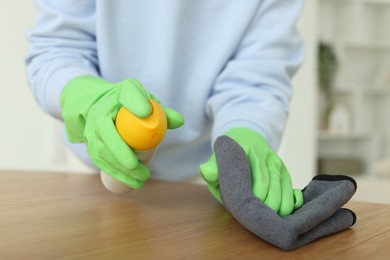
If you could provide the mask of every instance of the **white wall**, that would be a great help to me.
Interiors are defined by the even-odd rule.
[[[0,102],[0,169],[17,169],[63,171],[82,171],[87,170],[66,151],[58,135],[59,129],[59,123],[41,111],[35,101],[27,83],[24,62],[27,51],[26,31],[34,25],[34,16],[35,8],[33,1],[17,0],[2,0],[0,4],[0,80],[1,87]],[[69,165],[66,170],[63,165]]]
[[[0,169],[16,169],[62,171],[73,171],[84,172],[89,170],[84,167],[73,157],[65,151],[58,134],[60,124],[41,111],[35,102],[27,84],[25,73],[24,60],[27,51],[26,30],[34,25],[34,8],[33,1],[17,0],[2,0],[0,4],[0,76],[1,82],[0,109]],[[289,168],[293,177],[295,185],[302,187],[309,181],[314,173],[316,153],[315,118],[315,92],[316,88],[315,79],[316,71],[315,66],[316,0],[306,1],[305,9],[299,22],[299,26],[306,42],[307,48],[307,57],[304,65],[294,80],[295,90],[289,123],[280,151],[282,157]]]
[[[1,123],[0,130],[0,162],[1,168],[9,168],[29,166],[37,166],[43,163],[44,159],[38,155],[43,155],[43,146],[47,146],[42,137],[48,133],[48,127],[49,122],[47,118],[43,117],[32,99],[26,84],[23,61],[26,51],[27,46],[24,33],[25,29],[32,24],[32,17],[33,7],[31,1],[15,0],[17,1],[0,1],[0,24],[1,28],[0,53],[0,77],[1,75],[0,116]]]

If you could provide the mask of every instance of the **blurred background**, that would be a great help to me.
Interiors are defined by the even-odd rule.
[[[318,112],[318,127],[317,172],[348,174],[358,179],[359,189],[358,196],[370,200],[390,202],[390,126],[388,115],[390,109],[390,28],[386,25],[390,24],[390,0],[318,0],[318,42],[317,69],[319,106],[317,106]]]
[[[302,188],[318,173],[335,174],[347,174],[357,179],[359,187],[354,199],[377,202],[390,203],[390,123],[387,119],[387,113],[390,109],[390,30],[387,25],[390,24],[390,0],[311,0],[306,2],[298,26],[306,44],[306,61],[293,81],[295,90],[291,105],[290,116],[287,127],[279,152],[289,169],[293,178],[294,186]],[[36,103],[27,83],[24,62],[28,47],[26,36],[28,29],[34,26],[35,7],[33,1],[17,0],[0,0],[0,75],[1,83],[0,106],[0,174],[6,174],[1,171],[36,171],[63,172],[78,174],[90,174],[90,170],[86,167],[66,149],[62,140],[61,123],[42,112]]]

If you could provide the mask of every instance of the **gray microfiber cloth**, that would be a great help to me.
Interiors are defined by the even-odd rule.
[[[292,250],[303,246],[317,239],[346,229],[352,226],[356,220],[356,215],[350,210],[341,208],[352,197],[356,190],[356,182],[350,177],[339,175],[320,175],[315,177],[303,191],[304,205],[287,217],[281,217],[255,196],[252,191],[252,183],[249,163],[246,155],[242,148],[232,138],[225,136],[220,136],[216,141],[214,149],[216,155],[219,175],[219,180],[222,200],[225,207],[234,217],[241,224],[263,240],[284,250]]]

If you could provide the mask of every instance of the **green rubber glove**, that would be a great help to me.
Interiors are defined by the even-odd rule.
[[[224,134],[235,140],[243,148],[249,160],[252,177],[253,189],[254,195],[262,201],[275,212],[282,216],[290,215],[294,209],[300,208],[303,204],[303,196],[301,190],[292,188],[292,183],[290,175],[284,164],[277,154],[272,150],[262,136],[252,130],[244,128],[233,128]],[[200,171],[202,176],[207,183],[210,191],[217,200],[221,202],[220,189],[218,179],[218,170],[215,155],[213,153],[208,161],[200,166]]]
[[[114,122],[118,111],[123,106],[132,113],[141,118],[145,118],[151,114],[152,109],[148,100],[149,98],[155,101],[159,102],[156,98],[147,91],[144,88],[137,80],[130,79],[114,84],[93,76],[80,76],[70,81],[65,87],[60,96],[60,102],[62,110],[62,114],[66,129],[67,136],[70,142],[85,142],[90,157],[96,166],[108,174],[112,177],[134,189],[139,189],[150,176],[150,171],[146,166],[139,162],[134,151],[123,141],[116,129]],[[162,106],[167,118],[168,128],[173,129],[180,127],[184,123],[184,119],[179,113],[172,109]]]

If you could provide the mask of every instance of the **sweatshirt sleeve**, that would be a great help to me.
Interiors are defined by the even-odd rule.
[[[28,56],[25,61],[27,66],[27,73],[29,84],[38,103],[44,111],[59,119],[62,119],[59,98],[62,90],[68,81],[80,75],[98,75],[96,43],[95,38],[95,1],[91,0],[36,0],[37,12],[36,26],[29,31],[27,37],[30,44]]]
[[[289,110],[289,104],[292,94],[291,79],[304,59],[304,51],[302,39],[296,29],[295,24],[303,5],[303,0],[288,1],[282,0],[263,0],[258,10],[234,54],[221,72],[216,81],[211,94],[207,102],[206,113],[214,122],[212,133],[212,143],[220,135],[224,134],[228,130],[235,127],[245,127],[255,130],[263,136],[274,150],[278,148],[286,123]]]

